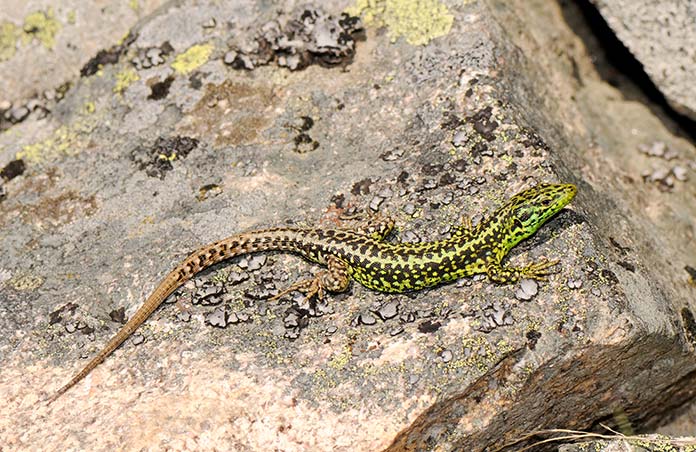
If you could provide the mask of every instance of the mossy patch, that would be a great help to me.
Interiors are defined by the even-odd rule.
[[[12,58],[16,52],[17,42],[21,34],[21,32],[17,26],[10,22],[2,22],[0,25],[0,62]]]
[[[186,74],[191,72],[207,62],[211,54],[214,49],[214,45],[210,43],[205,44],[194,45],[184,52],[176,56],[174,61],[171,66],[176,71],[183,74]]]
[[[373,25],[379,27],[383,26],[387,27],[389,36],[392,42],[396,41],[399,37],[404,37],[408,43],[415,45],[425,45],[433,39],[447,34],[451,29],[454,18],[445,5],[437,0],[357,0],[355,5],[345,11],[352,15],[360,15],[367,25]]]
[[[32,40],[31,39],[36,38],[42,45],[48,49],[52,49],[55,44],[55,37],[61,27],[60,23],[54,16],[52,8],[48,8],[47,12],[37,11],[26,16],[23,27],[25,44]]]

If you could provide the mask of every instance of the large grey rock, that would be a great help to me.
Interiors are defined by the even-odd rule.
[[[689,0],[591,0],[617,36],[643,66],[645,71],[675,110],[696,120],[696,85],[693,81],[693,75],[696,70],[696,2]]]
[[[12,124],[23,121],[31,114],[36,120],[51,111],[90,61],[106,64],[118,55],[125,35],[139,20],[158,8],[165,1],[159,0],[121,2],[85,2],[78,0],[64,0],[60,2],[41,0],[29,2],[22,0],[3,0],[0,13],[0,71],[3,75],[0,79],[0,132]]]
[[[556,2],[499,1],[434,4],[426,16],[401,16],[384,3],[362,11],[368,29],[362,42],[358,24],[338,21],[344,2],[322,2],[321,8],[247,1],[201,3],[182,0],[168,4],[136,26],[118,61],[78,80],[43,120],[30,117],[0,133],[0,164],[4,194],[0,203],[0,401],[0,444],[10,449],[376,451],[493,449],[539,428],[587,428],[621,409],[638,425],[653,426],[670,408],[684,402],[694,386],[696,328],[687,265],[694,267],[693,145],[674,137],[646,107],[627,101],[599,79],[576,37],[565,27]],[[522,188],[541,180],[577,182],[580,192],[574,203],[510,256],[518,265],[544,256],[562,261],[559,273],[537,287],[497,286],[480,277],[410,295],[382,295],[359,287],[315,305],[288,298],[272,304],[264,300],[306,273],[309,266],[282,254],[221,264],[185,285],[120,349],[77,386],[49,407],[41,403],[91,357],[135,310],[164,274],[196,247],[246,229],[287,224],[344,224],[340,217],[358,208],[394,214],[402,237],[410,241],[440,238],[464,213],[476,219]],[[667,184],[641,175],[653,165],[686,167],[686,177]],[[672,160],[640,151],[659,141],[678,151]],[[384,306],[398,306],[398,315],[384,314]]]

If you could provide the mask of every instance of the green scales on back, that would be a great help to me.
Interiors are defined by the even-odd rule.
[[[135,331],[172,292],[205,268],[232,257],[261,251],[283,251],[298,254],[309,260],[328,267],[311,278],[299,281],[272,298],[278,298],[294,290],[302,291],[308,297],[324,297],[325,291],[340,292],[347,290],[351,278],[371,289],[394,293],[417,290],[476,274],[486,273],[491,280],[498,283],[512,283],[522,278],[545,279],[557,261],[544,260],[521,267],[503,267],[502,261],[511,248],[532,234],[573,199],[578,189],[572,184],[549,184],[543,183],[516,194],[492,214],[473,227],[468,219],[457,226],[451,238],[425,243],[395,243],[384,241],[395,225],[391,219],[384,219],[356,229],[292,228],[279,228],[259,230],[238,234],[205,246],[194,252],[167,275],[133,316],[86,366],[49,399],[49,403],[55,400],[82,379]]]

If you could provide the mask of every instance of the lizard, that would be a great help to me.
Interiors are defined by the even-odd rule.
[[[473,226],[468,216],[455,226],[449,238],[431,242],[417,243],[395,243],[384,240],[394,229],[394,221],[388,217],[354,229],[299,228],[284,227],[258,230],[237,234],[199,248],[174,268],[159,284],[137,311],[93,358],[70,380],[48,399],[49,405],[84,378],[118,347],[180,286],[205,269],[219,262],[236,256],[265,251],[279,251],[297,254],[310,261],[327,267],[312,277],[299,281],[271,298],[277,299],[293,291],[303,292],[307,299],[314,297],[323,298],[326,291],[336,293],[347,291],[351,279],[372,290],[390,293],[413,291],[453,281],[466,276],[485,273],[491,281],[502,284],[515,282],[522,278],[545,280],[558,261],[543,260],[520,267],[503,266],[503,260],[510,250],[521,241],[535,233],[542,225],[570,202],[578,191],[575,185],[540,183],[513,196],[493,213]]]

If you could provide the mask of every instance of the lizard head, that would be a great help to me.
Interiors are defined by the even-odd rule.
[[[573,199],[577,192],[576,186],[572,184],[556,184],[542,183],[521,192],[512,197],[504,208],[512,222],[511,235],[510,239],[513,246],[531,235],[549,219],[557,213]]]

